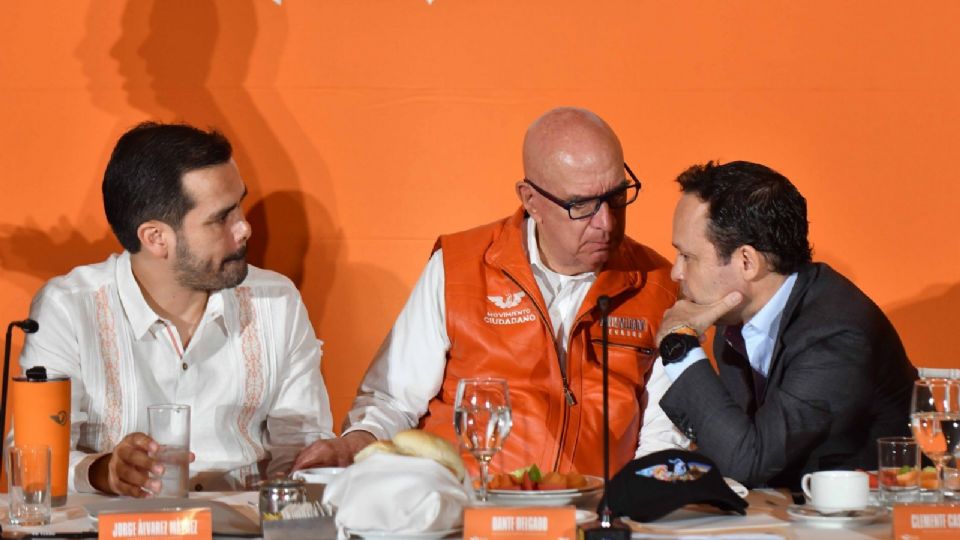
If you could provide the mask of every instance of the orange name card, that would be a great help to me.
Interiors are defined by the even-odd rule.
[[[894,506],[893,513],[893,528],[895,540],[905,539],[918,540],[955,540],[960,537],[960,504],[912,504]]]
[[[464,515],[464,540],[508,540],[515,539],[530,540],[534,539],[553,540],[576,540],[576,510],[572,505],[563,507],[474,507],[466,509]]]
[[[210,540],[212,536],[212,521],[210,508],[191,508],[189,509],[143,513],[101,512],[98,518],[98,540],[144,539],[155,540]]]

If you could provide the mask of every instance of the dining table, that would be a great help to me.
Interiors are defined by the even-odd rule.
[[[789,492],[770,489],[754,489],[745,496],[749,504],[746,517],[702,509],[698,506],[685,508],[648,524],[631,524],[634,529],[633,538],[705,537],[738,534],[762,538],[783,538],[793,540],[823,540],[846,539],[859,540],[892,538],[891,512],[883,512],[870,523],[847,522],[823,523],[808,520],[798,521],[788,513],[794,503]],[[77,538],[84,534],[95,538],[96,520],[90,514],[89,507],[97,507],[120,511],[129,510],[136,500],[95,494],[69,494],[65,506],[53,508],[51,524],[37,527],[18,527],[10,525],[7,516],[7,494],[0,494],[0,522],[6,535],[10,531],[41,534],[45,537]],[[257,537],[258,509],[258,493],[254,491],[238,492],[196,492],[189,495],[190,504],[209,502],[220,507],[224,505],[232,510],[234,519],[240,514],[249,520],[248,533],[234,536],[217,530],[217,515],[214,513],[214,533],[216,538],[246,538]],[[331,527],[322,528],[312,527],[310,536],[295,535],[299,538],[335,538],[335,529]],[[447,538],[457,538],[463,535],[453,534]]]

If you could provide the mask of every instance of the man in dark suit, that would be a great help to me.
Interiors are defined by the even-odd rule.
[[[876,439],[881,436],[908,435],[909,400],[916,373],[894,328],[878,307],[852,283],[824,263],[811,263],[805,200],[787,178],[762,165],[745,162],[693,166],[677,178],[683,193],[673,217],[673,243],[678,252],[671,277],[681,285],[682,299],[666,312],[658,338],[662,362],[673,383],[660,402],[665,414],[726,474],[748,485],[797,488],[803,473],[828,469],[876,468]],[[699,344],[705,330],[716,323],[714,351],[720,373],[713,370]]]

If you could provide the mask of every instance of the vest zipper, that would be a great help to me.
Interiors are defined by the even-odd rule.
[[[641,353],[647,355],[653,355],[655,352],[653,348],[643,347],[626,344],[614,343],[610,342],[609,345],[612,348],[620,348],[633,350]],[[602,345],[602,340],[598,339],[592,339],[591,343],[595,345]]]
[[[561,430],[558,440],[557,456],[552,470],[558,470],[559,462],[562,456],[563,446],[569,420],[569,408],[578,404],[575,396],[569,387],[568,381],[565,368],[561,362],[559,352],[555,351],[557,357],[562,383],[562,387],[567,407],[563,407],[563,412]],[[539,313],[544,324],[547,324],[549,320],[548,316],[534,299],[535,297],[513,276],[507,271],[502,269],[503,273],[525,292]],[[552,335],[552,328],[549,333]]]
[[[559,440],[559,446],[557,456],[555,460],[553,470],[558,472],[566,437],[568,418],[568,408],[564,410],[564,421]],[[587,315],[589,312],[588,310],[575,320],[571,327],[570,339],[567,344],[567,349],[569,354],[575,329],[580,325],[582,321]],[[565,385],[566,384],[566,380],[564,376]],[[585,350],[582,354],[586,354]],[[566,386],[564,390],[568,390]]]
[[[557,356],[558,364],[562,381],[563,392],[568,406],[573,406],[577,404],[575,396],[570,389],[565,369],[560,360],[560,356],[558,351]],[[540,315],[543,322],[549,321],[549,317],[533,299],[534,298],[525,287],[507,271],[503,270],[504,274],[508,277],[530,297],[532,302]]]

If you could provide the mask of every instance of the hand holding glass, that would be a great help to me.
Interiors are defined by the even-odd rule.
[[[458,385],[454,409],[454,425],[461,447],[471,453],[478,460],[481,476],[481,487],[479,497],[480,502],[487,502],[488,468],[489,462],[500,449],[512,426],[511,408],[507,383],[505,379],[484,378],[480,379],[461,379]]]
[[[159,478],[162,485],[156,496],[181,498],[187,496],[190,458],[190,409],[188,405],[165,404],[148,406],[149,435],[161,447],[154,458],[164,467],[163,474]]]
[[[944,481],[943,472],[944,464],[953,456],[960,453],[960,381],[945,379],[922,379],[915,382],[911,408],[911,424],[914,437],[920,448],[936,465],[939,488],[939,499],[943,500],[944,490]]]

